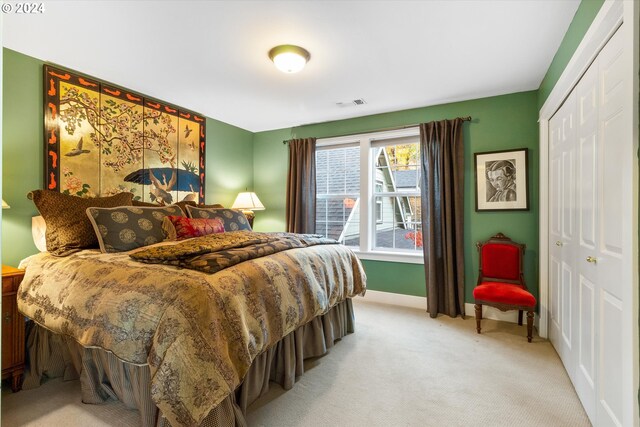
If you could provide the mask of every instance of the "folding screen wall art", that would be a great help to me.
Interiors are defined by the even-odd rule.
[[[45,188],[83,197],[106,196],[125,191],[133,192],[135,200],[168,204],[183,200],[205,201],[205,119],[202,115],[147,97],[100,80],[55,67],[44,65],[45,147]]]

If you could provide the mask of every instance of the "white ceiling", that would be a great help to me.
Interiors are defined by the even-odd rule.
[[[515,92],[537,89],[578,7],[580,0],[434,1],[102,1],[47,1],[42,15],[3,14],[3,43],[5,47],[88,74],[206,115],[254,132]],[[304,71],[288,76],[276,70],[266,53],[278,44],[298,44],[310,51],[311,59]],[[335,102],[348,101],[362,97],[367,103],[363,106],[338,107]]]

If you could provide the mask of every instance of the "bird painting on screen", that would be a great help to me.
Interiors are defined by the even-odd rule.
[[[187,139],[192,131],[192,129],[190,129],[185,123],[184,135],[185,139],[186,137]]]
[[[149,168],[149,178],[152,183],[150,192],[154,195],[156,200],[169,204],[173,202],[173,197],[170,192],[176,184],[177,178],[176,172],[174,170],[168,184],[166,178],[166,174],[162,173],[162,182],[156,177]]]
[[[181,200],[184,201],[193,201],[197,202],[197,197],[196,193],[193,192],[188,194]]]
[[[69,156],[77,156],[84,153],[90,153],[90,150],[83,149],[83,138],[81,137],[77,144],[77,146],[73,149],[64,155]]]
[[[199,185],[200,181],[199,175],[192,170],[164,167],[158,167],[156,168],[150,168],[140,169],[131,173],[124,178],[124,182],[131,182],[150,186],[149,191],[150,200],[159,204],[166,203],[173,203],[176,192],[189,192],[184,197],[184,201],[197,201],[197,195],[200,189]],[[183,164],[189,166],[188,162]]]

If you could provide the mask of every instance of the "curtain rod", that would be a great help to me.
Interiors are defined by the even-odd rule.
[[[321,139],[337,137],[341,137],[357,135],[373,133],[388,131],[399,130],[420,126],[420,124],[413,124],[409,125],[394,127],[384,128],[370,131],[345,134],[336,135],[328,136],[323,136]],[[471,115],[466,117],[457,117],[465,121],[472,121]],[[287,144],[291,139],[287,140],[283,140],[282,143]]]

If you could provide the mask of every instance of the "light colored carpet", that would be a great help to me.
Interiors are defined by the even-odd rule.
[[[386,426],[588,426],[589,422],[557,355],[549,343],[536,337],[528,345],[524,327],[487,320],[483,321],[483,335],[476,335],[474,319],[429,318],[424,311],[365,302],[356,300],[356,333],[345,337],[324,357],[306,363],[306,372],[289,392],[285,392],[277,385],[251,407],[247,418],[250,426]],[[63,382],[54,379],[38,389],[13,394],[2,392],[2,425],[7,427],[20,426],[137,426],[136,414],[117,402],[100,405],[81,404],[79,381]]]

